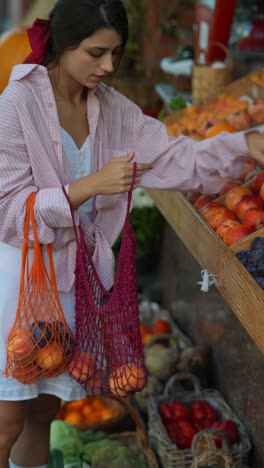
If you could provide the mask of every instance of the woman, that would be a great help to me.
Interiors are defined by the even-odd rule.
[[[126,212],[127,193],[131,186],[133,170],[131,162],[137,161],[136,184],[146,188],[168,189],[181,191],[194,190],[215,194],[225,183],[224,177],[239,177],[248,154],[259,163],[264,163],[264,136],[254,133],[222,134],[210,140],[196,142],[184,137],[174,139],[169,137],[164,126],[159,122],[143,115],[138,107],[104,83],[116,68],[124,51],[128,35],[127,15],[119,0],[59,0],[50,15],[50,22],[37,22],[30,33],[33,52],[24,65],[15,66],[8,86],[0,98],[0,264],[1,286],[0,309],[0,366],[3,372],[5,367],[7,337],[15,318],[18,296],[25,209],[25,203],[30,193],[37,192],[35,211],[40,242],[44,244],[53,243],[58,288],[65,315],[74,332],[74,269],[76,248],[70,209],[60,186],[65,186],[74,209],[76,223],[82,225],[98,271],[105,287],[109,289],[113,283],[114,262],[111,248],[122,228]],[[80,386],[65,373],[57,378],[42,379],[33,385],[22,385],[12,378],[0,377],[0,467],[35,467],[46,466],[48,457],[50,425],[59,407],[61,398],[68,400],[79,399],[85,396]]]

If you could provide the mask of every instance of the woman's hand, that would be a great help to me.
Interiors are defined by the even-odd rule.
[[[81,205],[91,198],[97,195],[111,195],[119,193],[128,192],[131,188],[133,177],[133,159],[135,155],[133,151],[130,155],[121,157],[113,158],[98,172],[82,178],[74,182],[69,185],[69,195],[73,208],[76,209]],[[152,169],[152,164],[137,163],[137,171],[135,181],[135,187],[139,184],[145,171]]]
[[[113,158],[96,174],[97,178],[97,194],[114,194],[126,192],[130,190],[132,184],[133,178],[133,166],[132,161],[135,155],[132,151],[128,156]],[[145,171],[152,169],[152,165],[150,164],[138,163],[134,187],[136,187],[140,182],[142,177]]]
[[[245,135],[248,147],[248,152],[249,156],[255,160],[260,166],[264,167],[264,135],[260,133],[254,132]]]

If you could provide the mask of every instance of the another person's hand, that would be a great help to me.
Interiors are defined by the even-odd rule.
[[[264,134],[254,132],[245,135],[248,147],[248,152],[249,156],[255,160],[261,167],[264,167]]]
[[[133,177],[133,159],[135,155],[133,151],[130,155],[121,157],[113,158],[96,174],[97,182],[97,193],[100,194],[110,194],[108,195],[119,193],[128,192],[131,188]],[[153,166],[151,164],[141,163],[137,163],[137,171],[135,181],[135,187],[139,184],[143,175],[145,171],[152,169]]]

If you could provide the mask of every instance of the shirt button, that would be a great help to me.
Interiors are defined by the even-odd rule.
[[[56,146],[60,145],[59,144],[58,140],[53,140],[54,145]]]

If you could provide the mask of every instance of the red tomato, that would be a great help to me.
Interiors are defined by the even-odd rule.
[[[192,404],[192,416],[194,421],[198,421],[197,420],[205,422],[205,420],[207,425],[209,421],[214,422],[217,418],[217,413],[216,409],[211,406],[207,401],[197,401]]]
[[[164,422],[169,421],[175,420],[174,419],[174,411],[172,406],[171,403],[164,403],[160,405],[159,410],[161,416]]]
[[[165,320],[160,319],[160,320],[155,321],[152,328],[152,333],[155,335],[171,333],[171,328],[169,323]]]
[[[189,408],[182,404],[176,401],[172,402],[171,403],[171,407],[172,405],[174,418],[176,420],[190,420],[191,418],[191,412]]]

